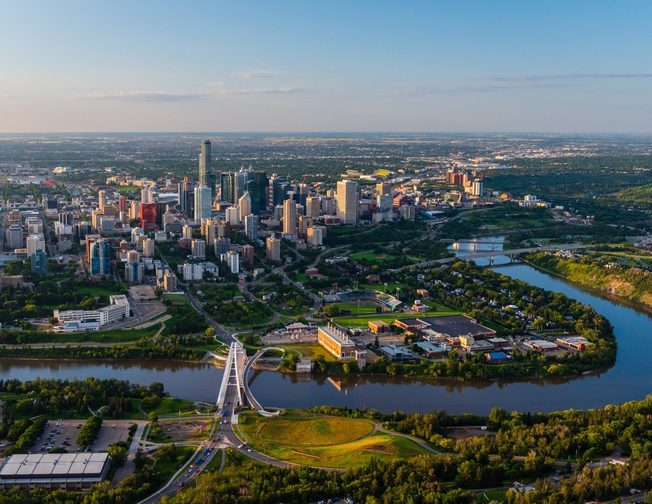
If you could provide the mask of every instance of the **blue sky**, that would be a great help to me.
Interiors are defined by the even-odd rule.
[[[498,0],[414,1],[305,1],[29,0],[1,0],[0,5],[0,131],[537,131],[560,132],[652,132],[652,1],[502,1]]]

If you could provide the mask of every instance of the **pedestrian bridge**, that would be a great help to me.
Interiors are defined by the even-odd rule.
[[[266,410],[258,401],[253,394],[249,386],[247,378],[256,361],[269,350],[277,350],[284,353],[284,350],[276,347],[267,347],[260,350],[253,356],[247,357],[245,350],[241,343],[237,342],[232,342],[230,348],[216,404],[219,410],[223,410],[230,387],[236,391],[234,396],[239,406],[252,408],[260,414],[264,416],[273,416],[278,415],[280,411],[274,411]]]

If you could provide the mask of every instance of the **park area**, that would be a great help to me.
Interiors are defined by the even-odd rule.
[[[289,411],[281,417],[265,418],[249,412],[240,415],[237,428],[248,444],[254,449],[277,459],[297,464],[328,468],[345,468],[363,465],[372,458],[384,458],[409,457],[427,453],[425,449],[409,439],[378,431],[374,422],[370,420],[331,416],[317,415],[296,411]]]

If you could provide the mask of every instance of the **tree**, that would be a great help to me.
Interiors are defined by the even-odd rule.
[[[125,462],[127,458],[127,449],[124,445],[120,444],[114,444],[108,447],[107,452],[113,463],[115,467],[121,467]]]
[[[207,327],[204,334],[205,334],[205,336],[210,338],[215,337],[216,332],[214,328],[212,327]]]
[[[156,453],[155,458],[159,460],[163,460],[174,461],[177,456],[177,452],[175,444],[171,443],[163,445],[159,447]]]
[[[509,417],[508,412],[502,408],[495,407],[490,410],[488,418],[488,427],[492,430],[499,430],[505,420],[506,421]]]

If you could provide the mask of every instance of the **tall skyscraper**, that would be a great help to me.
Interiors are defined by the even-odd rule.
[[[349,180],[345,180],[337,182],[337,191],[336,195],[337,209],[337,215],[342,223],[349,225],[353,225],[357,224],[358,216],[358,210],[359,204],[357,183]]]
[[[236,201],[243,195],[246,190],[246,184],[248,180],[248,172],[241,168],[242,169],[234,174],[234,200]]]
[[[110,275],[110,257],[111,251],[110,242],[106,239],[100,238],[91,243],[90,248],[90,271],[91,275]]]
[[[140,226],[144,231],[146,233],[158,230],[158,203],[141,203],[139,208],[140,220]]]
[[[99,190],[98,193],[98,208],[100,212],[104,212],[105,207],[106,203],[106,194],[104,190]]]
[[[234,173],[220,173],[220,189],[221,193],[220,198],[221,201],[234,204],[236,202],[234,198]]]
[[[47,275],[48,271],[48,261],[47,254],[42,250],[37,250],[31,258],[31,269],[32,273],[38,276],[42,276]]]
[[[210,218],[212,214],[212,191],[210,187],[203,185],[197,185],[194,190],[194,220],[199,222],[203,219]]]
[[[210,140],[205,140],[201,143],[199,159],[199,185],[207,186],[214,190],[215,184],[215,177],[212,171],[212,159],[211,144]]]
[[[252,214],[252,198],[249,192],[245,192],[239,199],[238,202],[239,214],[239,218],[240,222],[244,222],[245,216]]]
[[[258,240],[258,216],[253,214],[249,214],[244,218],[245,233],[248,239],[252,242]]]
[[[305,215],[314,218],[319,218],[320,214],[320,199],[318,195],[309,195],[306,199],[306,210]]]
[[[240,272],[240,256],[238,252],[232,250],[228,250],[226,254],[226,261],[232,274],[237,274]]]
[[[296,202],[292,199],[286,199],[283,204],[283,234],[289,235],[296,236],[297,232],[297,213]]]

